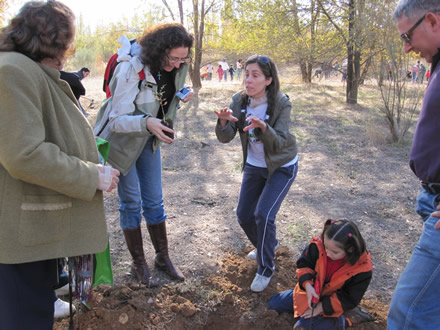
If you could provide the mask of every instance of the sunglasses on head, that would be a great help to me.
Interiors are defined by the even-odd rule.
[[[263,55],[258,55],[257,54],[250,56],[247,60],[247,62],[251,61],[255,61],[263,63],[269,66],[269,68],[271,68],[270,61],[271,60],[267,57]]]
[[[406,32],[401,34],[400,37],[405,43],[411,44],[411,35],[414,30],[422,23],[426,16],[426,14],[425,14]]]

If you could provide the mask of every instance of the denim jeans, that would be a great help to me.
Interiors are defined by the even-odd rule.
[[[392,299],[388,316],[388,329],[393,330],[440,329],[440,304],[438,303],[440,298],[440,230],[433,229],[439,218],[431,217],[430,214],[436,210],[440,195],[434,195],[427,193],[423,188],[417,199],[417,213],[424,219],[423,231],[419,240],[413,251],[412,255],[399,280]]]
[[[121,174],[119,178],[118,191],[120,202],[120,225],[123,230],[130,229],[138,227],[141,223],[142,218],[141,213],[141,207],[147,224],[157,224],[165,221],[166,217],[164,209],[162,193],[161,168],[161,154],[158,148],[154,154],[152,148],[153,138],[150,138],[146,144],[141,154],[133,166],[125,176]]]
[[[345,330],[345,319],[344,314],[337,318],[335,317],[326,317],[319,315],[312,318],[301,318],[296,322],[294,327],[302,327],[308,329],[310,328],[318,330]],[[293,306],[293,288],[274,295],[271,298],[268,303],[269,304],[269,308],[275,310],[280,313],[287,312],[285,313],[293,314],[294,311]]]
[[[275,247],[277,243],[275,219],[276,215],[296,176],[298,169],[298,161],[295,164],[288,167],[282,167],[276,170],[268,182],[268,172],[267,168],[256,167],[248,164],[245,165],[237,210],[237,217],[240,225],[253,245],[257,248],[257,252],[258,274],[268,277],[272,276],[274,269],[274,261]]]
[[[417,80],[417,72],[412,72],[412,82],[416,82]]]

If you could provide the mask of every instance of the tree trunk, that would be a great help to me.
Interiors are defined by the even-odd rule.
[[[308,83],[312,82],[308,79],[308,68],[307,63],[303,60],[301,60],[300,62],[300,66],[301,72],[302,80],[304,83]]]
[[[363,85],[367,76],[369,70],[372,62],[372,57],[369,57],[367,60],[360,76],[359,85]],[[382,73],[382,70],[381,71]]]
[[[357,104],[358,83],[358,79],[356,79],[355,64],[355,54],[354,50],[355,44],[355,13],[354,0],[350,0],[349,5],[349,36],[347,48],[347,76],[346,99],[346,103],[351,104]]]
[[[308,63],[307,74],[307,78],[309,83],[311,83],[312,79],[312,75],[313,65],[312,63]]]
[[[194,49],[194,60],[190,68],[190,76],[192,83],[193,87],[198,89],[202,87],[200,75],[200,69],[202,57],[203,31],[204,33],[204,20],[205,16],[204,9],[204,0],[201,1],[200,17],[199,14],[198,0],[193,0],[194,26],[194,38],[195,42]]]

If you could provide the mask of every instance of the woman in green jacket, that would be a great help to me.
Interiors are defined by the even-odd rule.
[[[294,136],[289,132],[291,104],[286,94],[279,91],[280,87],[276,66],[268,57],[260,55],[253,55],[245,62],[245,90],[234,95],[230,107],[215,112],[218,117],[216,132],[219,141],[226,143],[232,140],[238,131],[241,139],[243,155],[243,178],[237,210],[238,222],[255,248],[248,255],[248,259],[256,259],[258,264],[258,271],[251,285],[251,290],[255,292],[261,292],[267,287],[275,270],[274,259],[274,254],[279,245],[276,235],[275,217],[296,176],[298,168],[298,161],[296,141]]]
[[[75,98],[67,83],[60,79],[60,73],[75,36],[74,14],[67,6],[54,0],[45,2],[32,1],[25,4],[20,11],[0,33],[0,294],[0,324],[2,329],[53,329],[55,293],[53,289],[57,284],[57,258],[75,256],[100,252],[106,248],[108,241],[104,212],[102,191],[110,191],[117,186],[119,172],[109,167],[99,165],[99,159],[92,129],[79,109]]]

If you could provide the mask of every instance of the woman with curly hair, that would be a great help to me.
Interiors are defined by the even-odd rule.
[[[119,171],[99,164],[99,157],[92,129],[78,107],[76,100],[67,83],[60,79],[60,73],[74,38],[75,30],[73,12],[59,1],[29,1],[0,33],[0,237],[0,324],[2,329],[52,329],[54,320],[54,307],[57,300],[54,289],[58,284],[58,258],[97,253],[106,249],[108,241],[102,192],[116,188]]]
[[[149,233],[156,252],[155,264],[157,268],[163,270],[173,279],[184,281],[184,276],[169,259],[164,207],[162,194],[160,142],[172,143],[174,138],[172,126],[180,100],[178,91],[184,86],[190,58],[193,38],[180,23],[167,23],[154,26],[147,30],[144,35],[133,43],[124,37],[120,39],[122,46],[118,51],[118,65],[109,84],[111,96],[101,109],[98,115],[95,133],[108,140],[111,146],[108,162],[121,171],[121,175],[118,189],[120,204],[120,222],[128,249],[133,259],[131,270],[133,277],[150,287],[157,286],[157,281],[152,277],[144,255],[141,226],[142,214],[146,221]],[[183,98],[183,102],[191,101],[193,92]]]
[[[296,139],[290,132],[290,120],[291,104],[287,95],[280,91],[280,85],[275,64],[268,57],[261,55],[255,55],[248,58],[244,66],[245,74],[245,89],[232,97],[232,102],[228,108],[223,108],[219,112],[215,111],[218,119],[215,131],[220,142],[227,143],[233,139],[238,131],[242,145],[243,157],[243,179],[237,209],[237,217],[240,225],[255,249],[248,254],[248,259],[256,259],[258,264],[257,273],[250,287],[253,292],[262,292],[269,283],[275,270],[274,259],[275,250],[280,246],[276,236],[276,228],[275,221],[276,215],[297,174],[298,162]]]

